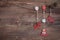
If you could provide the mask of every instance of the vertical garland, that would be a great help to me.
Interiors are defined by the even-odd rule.
[[[39,7],[37,6],[35,6],[35,9],[37,13],[36,12],[36,16],[37,20],[36,21],[37,23],[34,25],[34,30],[38,29],[41,25],[41,22],[38,22],[39,21],[38,15],[39,17],[38,13]]]
[[[54,23],[54,21],[55,21],[53,17],[52,18],[51,8],[49,8],[50,10],[49,14],[47,18],[48,22],[50,23]]]
[[[43,15],[43,19],[42,20],[43,24],[43,28],[41,34],[43,37],[47,36],[47,33],[45,28],[46,26],[46,5],[42,5]]]

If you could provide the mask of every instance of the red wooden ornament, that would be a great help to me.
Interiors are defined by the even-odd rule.
[[[47,32],[46,29],[43,29],[41,33],[41,36],[45,36],[43,37],[47,36]]]
[[[39,22],[35,24],[34,27],[35,30],[39,28],[41,26],[41,22]]]
[[[43,5],[42,8],[44,10],[46,10],[46,5]]]
[[[53,23],[54,23],[54,19],[50,16],[47,17],[48,22]]]

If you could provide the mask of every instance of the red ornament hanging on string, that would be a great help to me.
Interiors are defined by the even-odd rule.
[[[41,22],[37,22],[34,26],[34,30],[38,29],[41,25]]]
[[[46,9],[46,5],[43,5],[42,8],[45,12]]]
[[[45,36],[44,37],[48,35],[47,32],[46,28],[45,30],[44,28],[41,33],[41,36]]]
[[[48,22],[53,23],[54,23],[54,21],[53,17],[49,16],[47,18]]]

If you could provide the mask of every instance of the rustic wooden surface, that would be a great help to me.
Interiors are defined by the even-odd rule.
[[[13,5],[12,5],[8,7],[0,7],[0,40],[56,40],[60,40],[60,16],[59,12],[60,14],[60,9],[58,8],[52,10],[53,14],[52,13],[52,17],[54,17],[55,21],[53,24],[48,24],[47,22],[46,26],[47,24],[46,30],[47,28],[48,36],[44,38],[46,39],[44,39],[39,35],[41,31],[41,28],[38,29],[36,30],[34,30],[33,26],[36,22],[36,12],[33,8],[33,6],[31,7],[30,5],[26,5],[26,7],[24,4],[24,7]],[[42,14],[40,10],[39,11],[39,20],[40,22],[42,18]],[[47,12],[46,17],[48,14]],[[40,26],[42,27],[44,25]],[[29,6],[30,6],[30,7],[29,8]],[[32,8],[32,9],[31,10],[31,8]]]

